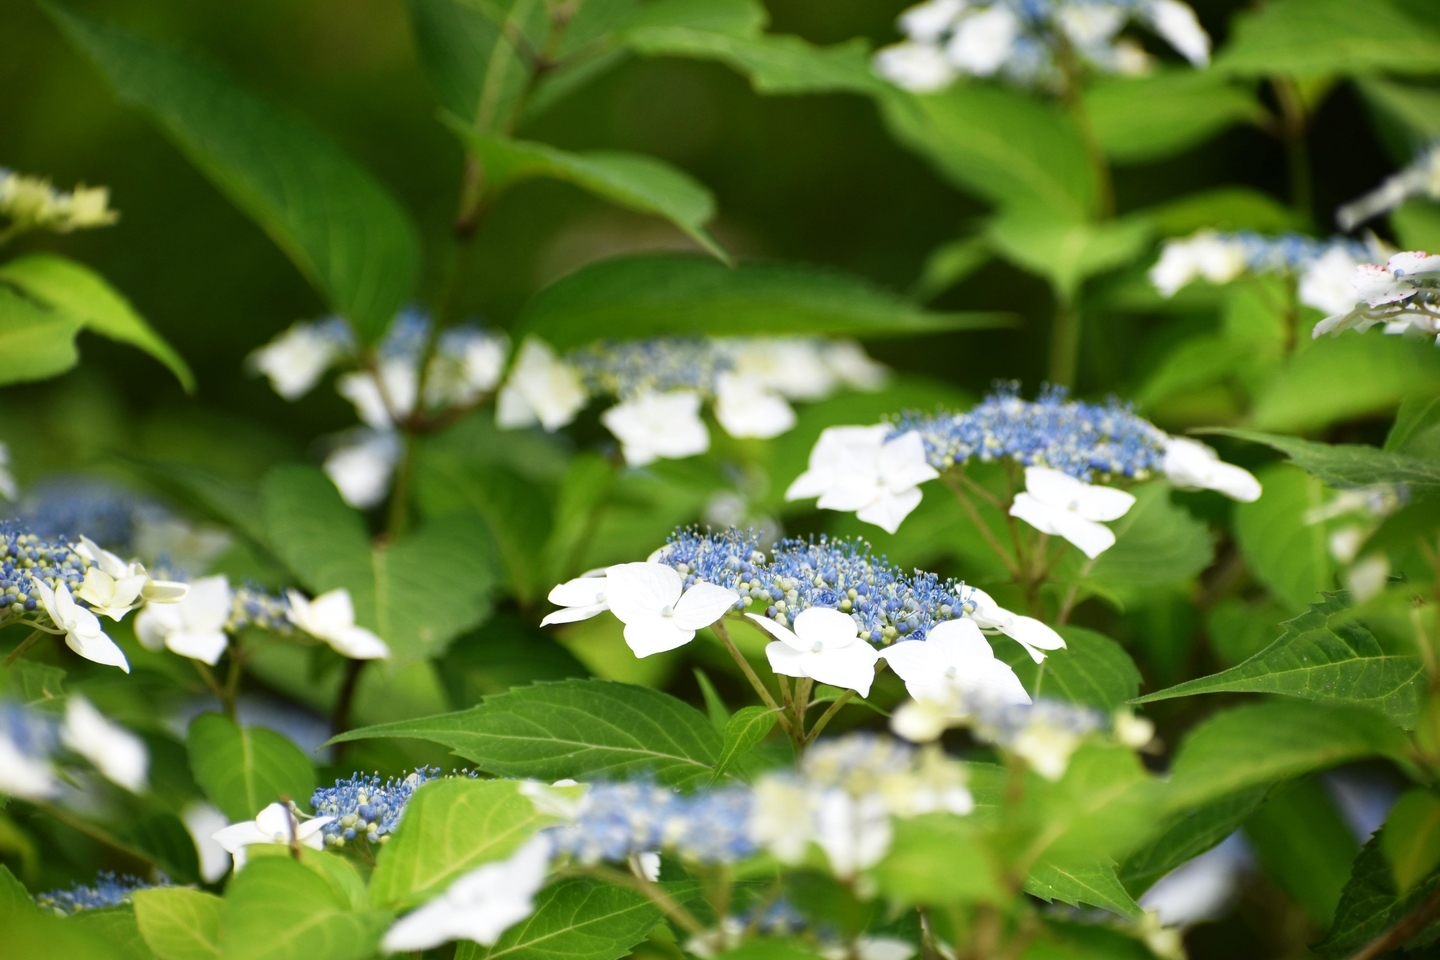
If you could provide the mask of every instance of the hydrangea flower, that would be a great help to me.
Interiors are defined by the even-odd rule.
[[[643,562],[616,565],[608,568],[606,594],[611,612],[625,625],[624,634],[626,642],[639,658],[676,648],[692,640],[697,630],[711,625],[741,601],[734,590],[707,581],[698,581],[688,586],[674,568],[662,563]]]
[[[287,591],[290,619],[298,629],[326,643],[343,656],[353,659],[382,659],[390,657],[390,650],[383,640],[373,632],[356,624],[353,603],[348,590],[341,587],[308,600],[294,589]]]
[[[770,619],[752,614],[747,615],[776,640],[766,646],[766,655],[772,669],[778,674],[794,677],[804,677],[846,689],[853,689],[862,697],[868,696],[879,654],[870,644],[859,639],[857,624],[853,618],[840,611],[813,606],[795,616],[793,631]]]
[[[786,498],[790,500],[818,496],[817,507],[857,513],[858,518],[893,533],[922,500],[919,484],[940,475],[926,460],[926,451],[921,435],[913,430],[890,436],[891,432],[884,424],[873,427],[832,427],[823,431],[811,453],[808,469],[787,488]]]
[[[71,692],[66,699],[66,712],[61,734],[63,744],[89,761],[109,780],[134,793],[144,792],[147,785],[149,762],[148,748],[139,737],[105,717],[81,694]]]
[[[436,767],[420,767],[405,777],[382,780],[378,775],[356,774],[350,778],[336,781],[333,787],[317,789],[310,800],[311,808],[329,820],[321,828],[325,845],[340,847],[358,840],[383,844],[398,826],[405,807],[416,789],[423,784],[440,778],[442,772]]]
[[[1025,472],[1026,490],[1015,495],[1009,514],[1022,520],[1044,533],[1063,537],[1092,560],[1115,543],[1115,534],[1100,521],[1118,520],[1135,502],[1134,496],[1123,491],[1088,484],[1060,471],[1041,467],[1028,467]]]
[[[1142,74],[1151,68],[1151,58],[1135,40],[1119,35],[1128,22],[1137,22],[1157,33],[1196,67],[1208,65],[1211,42],[1190,7],[1178,0],[928,0],[903,12],[897,24],[907,40],[878,50],[873,63],[877,74],[914,93],[930,93],[949,87],[959,76],[1002,77],[1018,85],[1064,88],[1063,57],[1073,54],[1084,65],[1101,73]]]
[[[273,390],[286,400],[295,401],[312,390],[326,372],[340,360],[353,354],[356,348],[354,335],[346,321],[337,315],[320,320],[297,322],[264,346],[252,352],[247,359],[247,367],[252,373],[265,376]]]
[[[936,625],[924,641],[905,641],[888,646],[880,655],[903,681],[912,698],[950,703],[957,694],[981,695],[1002,702],[1028,704],[1032,700],[1009,665],[998,660],[976,624],[970,620],[953,620]]]
[[[1396,253],[1384,265],[1364,264],[1355,267],[1352,272],[1350,301],[1342,310],[1316,324],[1312,335],[1317,338],[1326,333],[1338,334],[1349,329],[1363,331],[1377,324],[1384,324],[1386,334],[1402,334],[1412,330],[1424,335],[1440,335],[1440,256],[1420,251]]]
[[[64,916],[85,910],[101,909],[131,902],[131,897],[137,890],[152,889],[156,886],[131,875],[120,875],[107,871],[100,871],[93,885],[73,884],[70,889],[55,889],[37,894],[34,899],[38,906]],[[163,882],[157,886],[168,886],[168,882]]]
[[[333,819],[325,815],[307,819],[291,804],[287,805],[276,802],[268,805],[256,815],[255,820],[232,824],[214,832],[213,837],[232,857],[237,870],[243,867],[246,861],[246,847],[257,844],[289,845],[294,843],[317,850],[323,849],[324,839],[321,831]]]

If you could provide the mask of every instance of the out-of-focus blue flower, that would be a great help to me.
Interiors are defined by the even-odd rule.
[[[77,911],[106,908],[129,902],[134,891],[169,885],[168,880],[158,884],[151,884],[133,876],[119,875],[103,870],[97,876],[95,883],[90,886],[75,884],[68,890],[56,889],[37,894],[34,899],[37,905],[63,915],[68,915]]]

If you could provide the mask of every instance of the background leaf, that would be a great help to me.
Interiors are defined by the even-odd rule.
[[[1408,16],[1389,0],[1374,0],[1360,5],[1352,0],[1279,0],[1256,12],[1238,17],[1233,36],[1213,65],[1216,70],[1244,75],[1265,76],[1276,73],[1308,78],[1338,74],[1363,74],[1377,71],[1430,74],[1440,72],[1440,34],[1426,24]]]
[[[1251,91],[1232,84],[1219,72],[1181,69],[1159,72],[1140,78],[1101,78],[1084,93],[1084,109],[1098,141],[1107,156],[1117,163],[1140,163],[1154,161],[1190,149],[1235,124],[1259,122],[1266,114]]]
[[[1432,389],[1440,377],[1440,353],[1428,343],[1378,333],[1340,338],[1327,336],[1293,353],[1280,373],[1258,394],[1249,423],[1259,430],[1295,432],[1317,429],[1345,419],[1386,412],[1395,408],[1408,393]]]
[[[228,960],[363,960],[374,954],[381,934],[394,915],[377,911],[355,911],[348,895],[318,871],[282,855],[257,857],[231,880],[224,903],[220,932],[221,955]]]
[[[1325,525],[1306,523],[1306,514],[1323,503],[1322,487],[1319,481],[1291,467],[1277,465],[1257,473],[1263,488],[1262,496],[1253,503],[1237,504],[1235,511],[1235,534],[1248,565],[1258,579],[1280,600],[1296,612],[1304,610],[1323,592],[1334,588],[1334,562],[1328,551]]]
[[[1322,928],[1329,926],[1360,846],[1321,782],[1311,777],[1285,783],[1274,789],[1245,822],[1245,835],[1268,876]]]
[[[1281,435],[1248,430],[1215,428],[1208,431],[1264,444],[1287,454],[1295,464],[1326,483],[1339,487],[1360,487],[1383,483],[1403,483],[1422,491],[1440,484],[1440,464],[1380,448],[1357,444],[1327,444]]]
[[[748,706],[737,710],[726,722],[722,748],[716,761],[711,783],[718,781],[730,767],[745,756],[765,738],[776,724],[777,716],[774,710],[763,706]]]
[[[1107,713],[1118,709],[1137,695],[1141,679],[1140,673],[1130,655],[1115,641],[1095,631],[1080,627],[1063,626],[1058,629],[1066,642],[1066,648],[1047,652],[1045,660],[1038,665],[1020,645],[1003,636],[990,639],[997,656],[1009,664],[1026,688],[1034,694],[1096,708]]]
[[[192,772],[208,798],[233,822],[252,820],[261,809],[285,796],[306,810],[316,784],[316,776],[312,764],[300,749],[279,733],[261,727],[241,727],[220,714],[206,713],[194,718],[186,739]]]
[[[139,930],[146,943],[159,960],[219,960],[219,931],[223,900],[207,892],[180,887],[169,887],[138,891],[131,896]]]
[[[5,384],[45,379],[70,369],[78,363],[80,356],[73,340],[83,325],[79,318],[53,310],[0,284],[0,384]]]

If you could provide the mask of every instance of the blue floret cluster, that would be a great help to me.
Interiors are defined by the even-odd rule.
[[[103,870],[97,876],[95,883],[90,886],[75,884],[69,890],[57,889],[37,894],[34,899],[37,905],[63,915],[68,915],[78,911],[106,908],[129,902],[132,894],[139,890],[150,889],[156,886],[133,876],[119,875]],[[162,882],[159,886],[167,886],[169,882]]]
[[[662,337],[653,339],[618,342],[602,341],[567,354],[566,359],[578,370],[587,389],[594,394],[607,394],[626,400],[649,393],[683,389],[692,390],[707,396],[712,394],[717,376],[734,365],[732,359],[715,341],[697,338]]]
[[[7,613],[20,614],[38,609],[40,597],[34,583],[41,581],[53,588],[63,582],[74,591],[83,579],[88,562],[74,552],[70,544],[44,540],[13,521],[0,522],[0,617]]]
[[[355,840],[383,843],[397,828],[404,810],[415,790],[425,783],[443,778],[439,767],[421,767],[405,777],[382,779],[376,774],[356,774],[347,779],[337,780],[334,787],[316,789],[309,803],[317,816],[328,816],[336,818],[321,829],[326,845],[339,848]],[[474,778],[477,774],[468,771],[451,775]]]
[[[648,781],[595,783],[584,797],[581,811],[574,821],[549,829],[557,852],[566,853],[583,863],[618,862],[637,854],[669,849],[685,859],[705,863],[733,862],[751,855],[758,850],[747,829],[754,800],[749,788],[719,788],[687,796]]]

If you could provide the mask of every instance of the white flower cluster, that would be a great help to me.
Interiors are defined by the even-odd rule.
[[[1355,301],[1351,279],[1358,266],[1383,259],[1382,245],[1373,236],[1367,244],[1344,238],[1320,240],[1293,234],[1271,237],[1246,232],[1230,233],[1202,230],[1189,237],[1167,241],[1149,275],[1152,285],[1166,298],[1174,296],[1181,288],[1202,279],[1214,284],[1227,284],[1248,272],[1296,276],[1299,301],[1328,314],[1348,311]]]
[[[24,175],[0,167],[0,214],[11,222],[0,233],[0,237],[32,229],[45,229],[62,233],[114,224],[118,219],[118,213],[109,208],[109,190],[104,187],[90,187],[80,184],[71,192],[56,191],[48,179]]]
[[[1360,224],[1396,208],[1410,198],[1423,197],[1440,200],[1440,143],[1434,143],[1419,153],[1415,160],[1404,169],[1388,178],[1375,190],[1339,208],[1336,212],[1336,223],[1342,230],[1350,231]]]
[[[63,791],[62,781],[57,777],[54,756],[58,745],[89,761],[106,779],[136,794],[147,789],[149,762],[148,749],[139,737],[105,717],[81,694],[72,692],[67,696],[64,719],[57,729],[48,714],[0,702],[0,793],[30,800],[50,799]]]
[[[920,94],[948,88],[959,76],[993,77],[998,75],[1022,86],[1058,86],[1063,77],[1062,58],[1073,56],[1086,66],[1103,73],[1142,74],[1151,68],[1151,58],[1134,39],[1118,36],[1128,22],[1137,21],[1152,29],[1195,66],[1208,65],[1211,43],[1191,8],[1179,0],[928,0],[903,12],[897,23],[907,40],[878,50],[874,60],[876,73],[905,89]]]
[[[613,395],[621,401],[601,414],[601,421],[619,441],[627,463],[637,467],[661,458],[683,458],[708,451],[710,438],[700,412],[705,401],[711,402],[717,421],[730,436],[768,438],[787,432],[796,423],[791,401],[823,399],[841,388],[875,389],[882,385],[888,372],[853,342],[795,338],[656,339],[622,343],[601,343],[560,357],[547,342],[531,336],[522,345],[497,400],[497,424],[512,430],[537,425],[551,432],[571,422],[594,396]]]
[[[1384,324],[1386,334],[1404,334],[1413,330],[1420,335],[1435,335],[1440,345],[1440,257],[1420,250],[1394,254],[1385,265],[1361,264],[1351,270],[1348,298],[1344,305],[1314,327],[1313,337],[1327,333],[1338,334],[1349,329],[1364,331],[1377,324]]]

